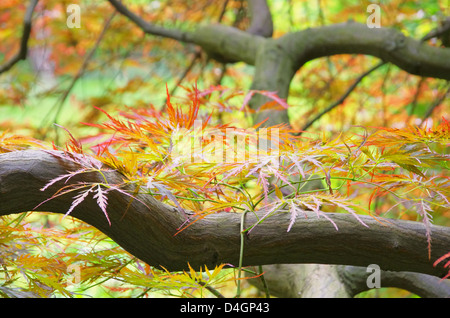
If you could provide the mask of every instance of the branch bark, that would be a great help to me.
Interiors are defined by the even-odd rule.
[[[255,74],[252,89],[276,91],[279,97],[284,98],[288,97],[290,83],[295,73],[307,62],[317,58],[341,54],[362,54],[374,56],[381,59],[383,63],[391,63],[411,74],[450,80],[450,48],[442,48],[430,46],[422,40],[417,40],[404,36],[402,32],[394,29],[384,28],[372,29],[363,24],[351,22],[303,30],[298,32],[290,33],[275,39],[268,37],[271,19],[266,18],[267,26],[260,16],[270,16],[270,11],[263,0],[255,0],[249,1],[249,6],[252,16],[252,24],[248,30],[244,31],[228,26],[217,24],[198,27],[194,32],[186,32],[161,28],[148,23],[130,11],[118,0],[108,0],[114,7],[148,34],[163,36],[199,46],[212,58],[222,63],[243,62],[255,66]],[[267,126],[290,121],[286,110],[269,110],[258,112],[255,123],[266,121],[263,125]],[[265,104],[268,100],[264,96],[256,95],[251,101],[250,106],[255,109]],[[262,32],[263,37],[257,34]]]
[[[447,253],[450,245],[450,228],[432,225],[432,257],[428,260],[427,241],[424,227],[421,223],[398,220],[376,220],[369,216],[360,216],[368,227],[364,227],[353,216],[345,214],[329,214],[340,230],[335,229],[329,221],[312,214],[297,220],[290,232],[286,231],[290,222],[289,213],[278,212],[254,227],[244,242],[243,266],[254,265],[299,263],[339,264],[361,266],[377,264],[384,270],[417,272],[443,277],[448,271],[443,265],[433,266],[434,260]],[[85,200],[72,211],[71,215],[99,229],[136,257],[153,266],[163,266],[170,270],[188,269],[188,263],[195,268],[206,265],[210,268],[222,263],[237,265],[239,261],[241,237],[240,229],[242,214],[224,212],[206,216],[175,235],[185,220],[181,212],[147,195],[138,195],[130,204],[130,197],[116,191],[108,195],[108,213],[111,225],[107,221],[104,215],[94,200]],[[0,215],[31,211],[65,184],[57,183],[44,192],[39,190],[52,179],[80,168],[77,164],[40,150],[27,150],[0,154]],[[70,182],[88,181],[93,182],[104,182],[104,177],[112,184],[122,183],[123,176],[113,170],[102,173],[87,173],[73,177]],[[48,201],[39,207],[39,211],[66,213],[71,205],[73,197],[65,195]],[[246,229],[262,219],[264,211],[246,214],[244,222]]]

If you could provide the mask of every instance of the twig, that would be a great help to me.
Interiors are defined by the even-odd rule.
[[[443,22],[442,26],[439,27],[431,31],[420,40],[423,42],[429,40],[436,37],[439,37],[449,31],[450,31],[450,18],[448,18]]]
[[[33,12],[39,0],[32,0],[26,11],[24,19],[24,25],[21,42],[19,52],[13,57],[8,61],[1,66],[0,67],[0,74],[7,71],[12,68],[15,64],[21,60],[25,60],[27,56],[28,48],[28,42],[31,32],[32,25],[31,21]]]
[[[447,98],[450,96],[450,84],[448,84],[448,87],[445,93],[441,96],[435,100],[434,104],[429,108],[427,112],[424,116],[422,122],[423,123],[426,119],[430,117],[435,109]]]
[[[69,86],[61,97],[57,103],[58,107],[55,115],[53,121],[55,123],[57,123],[59,116],[65,101],[69,95],[79,78],[81,78],[84,73],[85,72],[89,62],[92,58],[99,45],[103,38],[106,32],[109,27],[112,20],[116,13],[117,12],[113,12],[113,13],[106,22],[103,29],[96,42],[94,46],[88,54],[84,60],[80,68],[77,73],[73,78]],[[42,122],[41,126],[44,124]],[[54,109],[52,108],[51,112]],[[43,117],[47,118],[48,116]]]
[[[204,282],[199,281],[198,283],[202,286],[206,288],[209,291],[215,296],[218,298],[225,298],[219,291],[211,286],[208,285]]]
[[[308,129],[313,123],[319,119],[324,115],[345,101],[345,100],[360,82],[368,75],[380,67],[386,64],[386,62],[380,62],[373,67],[362,74],[361,74],[347,90],[339,99],[317,115],[305,125],[302,129],[302,131],[304,131]],[[301,132],[297,134],[300,136]]]
[[[176,84],[172,89],[170,93],[171,96],[174,95],[176,90],[182,82],[191,71],[197,61],[201,56],[201,50],[197,49],[188,66],[182,74],[178,80]],[[227,5],[228,5],[228,0],[227,0],[222,7],[221,11],[219,15],[217,23],[221,22],[225,14]],[[162,111],[164,111],[167,105],[167,98],[166,98],[162,106],[161,112]],[[223,71],[220,78],[220,80],[223,76]],[[225,64],[224,63],[223,68],[224,69],[225,68]]]

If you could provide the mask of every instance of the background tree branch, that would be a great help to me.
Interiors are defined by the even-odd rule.
[[[362,54],[377,57],[385,62],[389,62],[411,74],[416,75],[450,80],[450,49],[430,46],[421,41],[406,36],[400,31],[389,28],[369,28],[364,24],[353,22],[346,22],[317,28],[313,28],[285,35],[278,40],[288,56],[295,60],[298,69],[307,62],[316,58],[338,54]]]
[[[295,73],[307,62],[317,58],[341,54],[363,54],[380,58],[383,63],[391,63],[411,74],[450,80],[450,48],[431,47],[422,40],[416,40],[405,36],[398,30],[387,28],[378,28],[372,29],[363,24],[352,22],[338,24],[308,29],[301,31],[287,34],[279,38],[264,38],[236,28],[219,24],[209,25],[199,27],[193,32],[182,32],[176,35],[171,34],[172,30],[167,30],[167,37],[198,45],[212,58],[223,63],[237,62],[241,61],[255,66],[255,76],[251,89],[275,91],[282,98],[287,98],[291,81]],[[147,33],[164,36],[165,32],[148,24],[131,12],[118,1],[110,0],[112,5]],[[259,123],[267,120],[264,125],[268,126],[290,121],[286,110],[259,111],[254,122]],[[254,110],[268,102],[267,98],[261,95],[255,95],[249,104]],[[251,2],[250,9],[256,3]]]
[[[250,33],[255,35],[259,35],[263,37],[268,38],[272,37],[273,31],[273,23],[270,10],[266,0],[249,0],[248,2],[249,12],[250,10],[251,23],[249,27],[245,30]]]
[[[450,280],[442,280],[434,276],[423,274],[407,272],[400,272],[380,271],[380,277],[381,287],[393,287],[407,290],[423,298],[446,297],[450,297]],[[337,270],[351,297],[361,292],[368,290],[366,278],[368,275],[366,268],[351,266],[338,266]]]
[[[17,63],[21,60],[26,59],[28,50],[28,40],[29,40],[32,28],[32,14],[39,0],[32,0],[29,5],[26,11],[23,24],[23,29],[21,41],[19,50],[10,60],[6,62],[2,65],[0,65],[0,74],[7,71],[13,67]]]
[[[162,27],[149,23],[131,11],[124,5],[120,1],[114,0],[108,0],[113,7],[120,13],[128,18],[146,33],[157,36],[161,36],[166,38],[170,38],[178,41],[185,42],[189,42],[188,32],[184,32],[176,29],[169,29]]]

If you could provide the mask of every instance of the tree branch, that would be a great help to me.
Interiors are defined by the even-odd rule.
[[[0,74],[7,71],[12,68],[15,64],[21,60],[25,60],[27,56],[28,48],[28,42],[31,32],[32,23],[31,25],[32,14],[39,0],[32,0],[26,11],[23,24],[24,24],[21,42],[20,48],[18,53],[7,62],[0,66]]]
[[[361,81],[368,75],[380,67],[386,64],[384,63],[386,62],[379,62],[379,63],[360,75],[346,91],[337,101],[328,106],[328,107],[318,114],[306,124],[305,124],[301,130],[302,131],[304,131],[308,129],[314,122],[318,120],[324,115],[330,111],[344,102],[345,100]]]
[[[290,223],[290,213],[279,212],[255,226],[244,240],[243,266],[285,263],[311,263],[365,266],[376,263],[384,270],[420,272],[442,277],[449,271],[441,264],[434,268],[433,262],[447,252],[450,245],[450,228],[432,225],[432,257],[428,259],[427,242],[424,224],[400,220],[376,220],[369,216],[360,215],[368,229],[352,216],[345,214],[328,214],[338,227],[338,231],[326,218],[318,218],[313,212],[306,218],[299,218],[289,232],[285,231]],[[71,215],[95,227],[113,239],[127,251],[148,264],[174,270],[187,269],[188,263],[195,268],[206,265],[210,268],[222,263],[239,264],[242,213],[221,213],[205,216],[176,235],[185,218],[177,209],[162,203],[148,195],[137,195],[135,201],[117,190],[108,193],[108,215],[112,225],[109,225],[104,215],[94,200],[86,199],[72,211]],[[80,168],[77,164],[44,151],[28,150],[0,154],[0,215],[31,211],[67,183],[59,182],[45,191],[39,190],[52,179]],[[82,181],[104,182],[104,176],[111,185],[121,183],[124,177],[115,171],[106,171],[102,173],[85,173],[70,178],[70,184]],[[66,213],[74,200],[71,194],[49,200],[39,207],[39,211]],[[246,214],[244,221],[245,229],[253,225],[263,218],[265,211]]]
[[[402,32],[389,28],[377,28],[371,29],[363,24],[351,22],[319,27],[288,34],[276,40],[284,49],[289,57],[294,60],[297,69],[307,62],[316,58],[340,54],[362,54],[374,56],[391,63],[411,74],[450,80],[450,48],[442,48],[429,46],[422,41],[404,36]]]
[[[118,0],[108,0],[113,7],[120,13],[128,18],[146,33],[149,34],[174,39],[178,41],[185,42],[190,42],[189,37],[189,32],[183,32],[179,30],[175,29],[169,29],[151,24],[147,22],[131,11]]]
[[[442,280],[434,276],[424,274],[405,272],[400,272],[380,271],[380,287],[393,287],[407,290],[423,298],[450,297],[450,280]],[[367,281],[368,274],[366,268],[351,266],[338,266],[338,271],[343,281],[346,285],[350,295],[354,296],[359,293],[368,290]]]

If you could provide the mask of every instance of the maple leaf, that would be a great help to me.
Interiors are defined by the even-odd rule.
[[[92,197],[95,199],[97,199],[98,206],[100,207],[104,214],[109,224],[110,226],[111,224],[108,214],[106,210],[107,204],[107,196],[106,196],[108,189],[104,190],[102,188],[99,183],[96,190],[93,191],[97,193]]]
[[[30,147],[45,148],[43,143],[35,139],[23,136],[17,135],[8,135],[8,131],[5,131],[0,134],[0,153],[4,153],[14,151],[22,150],[26,149]]]

